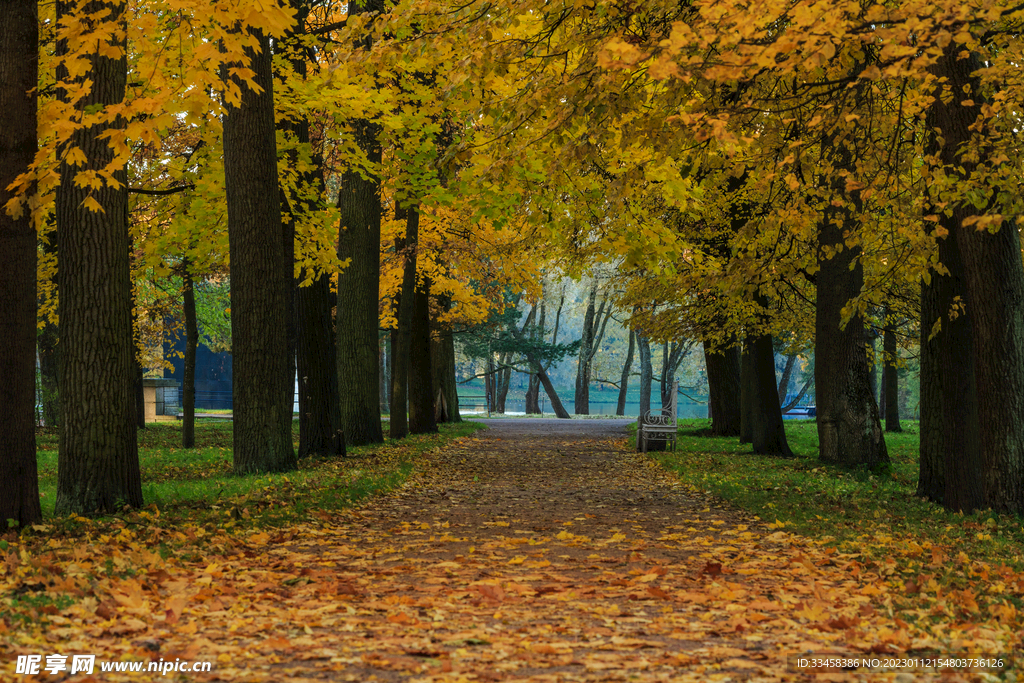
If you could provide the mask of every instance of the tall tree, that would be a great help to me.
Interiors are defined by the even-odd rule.
[[[847,197],[847,174],[854,170],[855,153],[851,148],[858,141],[828,133],[822,141],[823,156],[832,167],[829,185],[836,200],[826,207],[818,228],[818,271],[816,275],[815,375],[819,453],[821,461],[850,466],[873,466],[890,462],[870,381],[866,347],[868,340],[862,316],[857,312],[845,325],[842,316],[843,308],[860,293],[864,282],[863,262],[859,258],[861,247],[846,247],[847,238],[858,230],[857,212],[861,207],[858,193],[854,191]]]
[[[3,245],[3,266],[0,270],[0,435],[0,531],[6,530],[10,521],[21,527],[41,520],[37,474],[34,415],[35,397],[36,291],[36,236],[30,211],[19,209],[14,216],[4,208],[12,197],[8,187],[19,174],[27,172],[36,154],[36,134],[38,59],[38,9],[36,0],[17,0],[0,4],[0,241]]]
[[[245,47],[244,60],[254,73],[253,82],[259,91],[241,81],[236,75],[227,76],[228,87],[238,91],[236,98],[228,98],[223,126],[225,183],[226,188],[231,275],[234,470],[238,473],[286,471],[295,468],[295,455],[292,443],[292,378],[288,376],[289,363],[286,337],[287,298],[291,289],[290,272],[286,274],[279,195],[270,40],[260,30],[251,30],[256,47]]]
[[[337,340],[337,356],[341,423],[348,445],[359,445],[384,442],[377,393],[379,315],[378,311],[381,225],[380,168],[382,149],[379,137],[382,128],[378,122],[363,118],[350,121],[353,137],[367,161],[366,169],[348,168],[340,176],[338,202],[341,229],[338,244],[338,258],[350,259],[348,266],[338,275]],[[349,18],[361,15],[372,17],[383,10],[383,0],[367,0],[361,4],[349,4]],[[366,33],[357,40],[356,48],[368,49],[372,41],[369,25]],[[393,347],[392,377],[396,374],[397,365]],[[391,420],[396,418],[392,408]]]
[[[55,507],[57,514],[91,514],[114,511],[124,505],[141,506],[142,494],[137,442],[135,395],[135,349],[133,341],[127,179],[123,159],[119,159],[106,137],[125,126],[123,117],[106,117],[104,109],[124,102],[127,78],[125,35],[126,3],[98,1],[81,4],[58,2],[58,25],[80,27],[88,34],[81,41],[93,50],[85,56],[91,88],[73,103],[82,120],[60,150],[60,182],[56,198],[57,231],[60,248],[59,286],[61,431],[58,461],[58,483]],[[58,68],[58,87],[62,92],[83,85],[84,79],[71,82],[64,64]],[[101,172],[111,177],[98,188],[75,182],[82,175],[97,175]],[[65,35],[56,46],[59,56],[70,52]]]
[[[951,213],[963,219],[945,224],[963,260],[964,301],[970,318],[973,366],[978,410],[979,456],[976,460],[970,451],[962,453],[946,450],[946,497],[943,504],[954,509],[972,510],[982,506],[1009,513],[1024,513],[1024,422],[1020,418],[1024,404],[1024,265],[1021,258],[1019,234],[1012,223],[1002,221],[1001,215],[991,229],[977,229],[978,210],[972,200],[962,199]],[[975,173],[985,177],[985,166],[990,160],[985,152],[969,151],[986,99],[978,74],[986,65],[976,53],[964,54],[962,45],[950,42],[933,68],[937,91],[927,117],[939,136],[938,171],[933,177],[947,176],[938,185],[977,183]],[[990,206],[983,211],[994,213],[999,208]],[[978,498],[977,489],[980,483],[982,495]],[[945,394],[953,387],[942,387]],[[959,479],[949,479],[954,472]]]

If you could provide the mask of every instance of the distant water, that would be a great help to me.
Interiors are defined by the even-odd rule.
[[[707,405],[689,402],[680,402],[677,415],[681,418],[707,418],[708,414]],[[589,415],[616,415],[617,400],[609,401],[591,399],[589,403]],[[465,412],[486,412],[485,401],[460,397],[460,411]],[[505,404],[506,413],[525,413],[525,400],[508,398]],[[625,415],[635,417],[639,415],[639,402],[627,402],[625,406]],[[542,395],[541,409],[545,414],[554,412],[546,395]],[[574,412],[572,398],[565,399],[560,396],[563,405],[570,413]],[[659,404],[656,399],[652,404],[652,408],[658,408]]]

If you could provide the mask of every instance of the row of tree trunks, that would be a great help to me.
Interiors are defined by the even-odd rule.
[[[25,211],[16,219],[3,209],[12,196],[6,188],[33,163],[37,147],[36,128],[38,60],[38,8],[35,0],[11,0],[0,5],[0,240],[3,262],[0,272],[0,532],[5,531],[10,523],[22,528],[41,519],[37,474],[35,434],[36,254],[36,235],[30,211]]]

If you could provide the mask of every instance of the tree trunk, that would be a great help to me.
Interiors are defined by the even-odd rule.
[[[709,388],[709,408],[712,418],[712,434],[716,436],[739,436],[741,423],[741,350],[738,344],[717,352],[709,352],[705,343],[705,359]]]
[[[312,457],[328,458],[346,454],[344,435],[341,430],[335,337],[329,275],[306,271],[294,283],[291,293],[293,312],[288,319],[294,322],[288,333],[289,359],[294,358],[294,371],[289,375],[296,377],[298,392],[299,424],[299,458]],[[307,0],[291,0],[291,5],[296,11],[296,22],[280,43],[281,52],[290,65],[291,73],[281,75],[305,81],[308,63],[314,56],[314,49],[308,44],[307,19],[312,4]],[[291,221],[285,225],[284,236],[286,278],[291,278],[295,259],[295,222],[324,207],[320,198],[305,200],[296,198],[290,207]],[[300,171],[296,151],[288,152],[299,175],[300,186],[319,197],[323,194],[323,158],[319,151],[313,150],[311,167]],[[307,117],[296,121],[281,121],[281,128],[292,136],[297,144],[305,146],[310,143],[310,125]],[[308,287],[299,287],[299,282],[308,278],[313,279]]]
[[[595,324],[597,284],[595,279],[590,291],[582,329],[575,385],[574,402],[574,412],[578,415],[589,415],[589,391],[592,350],[595,334]]]
[[[389,413],[389,408],[388,389],[390,386],[390,379],[391,375],[390,368],[390,342],[391,336],[390,331],[382,330],[378,334],[378,369],[379,367],[378,379],[379,395],[381,410]]]
[[[430,279],[424,275],[421,285],[415,289],[414,296],[410,345],[411,349],[409,367],[409,431],[413,434],[435,433],[438,431],[435,413],[431,360]]]
[[[862,318],[858,313],[843,329],[841,325],[842,308],[859,294],[863,284],[863,266],[859,259],[860,247],[846,248],[844,235],[857,232],[859,225],[850,208],[828,206],[819,225],[815,344],[815,382],[817,394],[817,423],[821,461],[851,467],[887,464],[889,459],[870,380],[866,346],[868,341]],[[839,171],[853,168],[852,154],[842,141],[831,140],[825,145],[835,157],[835,168],[830,181],[835,197],[845,197],[845,180]],[[827,250],[843,249],[828,258]]]
[[[998,206],[979,211],[964,198],[945,224],[950,233],[942,242],[955,242],[963,261],[964,300],[970,320],[974,374],[980,446],[977,459],[971,449],[972,432],[965,435],[968,451],[945,450],[946,474],[944,506],[953,509],[991,508],[998,512],[1017,514],[1024,512],[1024,422],[1020,418],[1024,411],[1024,264],[1021,259],[1019,235],[1012,223],[1003,223],[995,234],[962,224],[965,217],[998,210]],[[976,55],[960,59],[961,46],[951,43],[932,69],[950,90],[946,99],[938,94],[928,113],[929,129],[938,129],[942,144],[938,157],[955,181],[971,182],[975,163],[961,158],[958,150],[968,146],[985,99],[976,72],[985,66]],[[971,400],[965,395],[950,396],[951,391],[962,388],[942,386],[944,420],[951,421],[952,402]],[[957,414],[957,428],[974,429],[963,414]],[[954,350],[963,359],[966,348],[960,346]],[[943,346],[954,341],[937,338]],[[960,361],[961,371],[968,364]],[[979,483],[983,494],[977,495]]]
[[[538,362],[532,361],[537,370],[537,376],[547,395],[552,406],[554,412],[558,418],[567,419],[572,418],[562,404],[549,378],[545,369]]]
[[[48,427],[58,426],[60,422],[59,381],[59,350],[58,341],[59,327],[48,320],[43,322],[43,326],[38,335],[37,340],[39,359],[40,387],[43,424]]]
[[[241,100],[235,105],[228,104],[223,126],[225,183],[227,202],[229,246],[231,257],[231,301],[233,408],[233,461],[236,474],[288,471],[297,464],[292,443],[293,378],[288,376],[289,365],[287,339],[288,297],[292,287],[291,276],[286,271],[277,172],[276,137],[269,37],[256,33],[260,50],[246,49],[259,93],[232,76],[241,90]]]
[[[625,408],[627,400],[628,382],[633,362],[636,338],[636,334],[634,330],[630,329],[628,347],[627,353],[620,379],[620,383],[616,411],[616,415],[621,416],[625,416]]]
[[[182,420],[182,448],[195,448],[195,383],[196,357],[198,345],[198,327],[194,284],[191,272],[191,261],[186,257],[182,262],[183,294],[183,315],[185,327],[185,346],[183,362],[183,373],[181,394]]]
[[[883,335],[883,363],[882,412],[885,417],[885,431],[892,433],[902,431],[899,416],[899,392],[898,369],[897,363],[899,350],[893,322],[890,319],[890,314],[887,308],[885,314],[885,325]]]
[[[16,219],[3,209],[13,194],[6,189],[20,173],[26,172],[33,161],[37,146],[36,126],[38,74],[38,10],[36,0],[13,0],[0,5],[0,239],[3,245],[3,266],[0,270],[0,533],[8,528],[9,520],[21,528],[41,520],[37,472],[35,433],[36,264],[36,235],[30,211],[25,211]]]
[[[489,352],[487,358],[485,369],[485,403],[488,414],[495,409],[495,370],[493,354]]]
[[[779,393],[775,370],[775,362],[772,336],[768,334],[755,335],[750,350],[753,380],[751,407],[752,427],[752,447],[754,453],[790,457],[794,456],[786,438],[780,403],[778,399]],[[766,302],[761,302],[763,308]]]
[[[350,265],[338,275],[337,338],[337,361],[342,429],[348,445],[359,445],[384,442],[376,386],[377,368],[377,343],[379,324],[379,285],[381,208],[379,175],[364,177],[356,170],[350,168],[341,175],[338,202],[340,213],[339,257],[351,259]],[[379,139],[381,124],[365,119],[357,119],[351,123],[354,140],[365,155],[375,175],[382,158],[382,151]],[[383,11],[383,0],[369,0],[349,6],[349,17],[359,14],[371,15]],[[360,47],[368,48],[370,43],[368,26],[366,37],[358,42]]]
[[[299,288],[296,297],[297,328],[303,332],[297,336],[296,354],[299,388],[300,433],[298,458],[313,457],[328,458],[346,454],[345,434],[342,430],[339,403],[339,388],[330,297],[330,280],[327,274],[323,274],[308,286]]]
[[[787,356],[784,368],[778,384],[778,398],[780,405],[784,405],[789,394],[789,388],[792,382],[792,371],[795,366],[798,355],[794,353]]]
[[[504,352],[499,355],[498,362],[494,377],[495,391],[494,413],[502,414],[506,413],[506,401],[511,382],[512,368],[508,365],[512,359],[510,353]]]
[[[456,423],[461,421],[458,405],[458,400],[454,336],[450,328],[435,323],[435,330],[431,340],[432,376],[434,388],[436,422],[441,423]],[[446,313],[451,308],[451,300],[446,295],[437,297],[437,306]]]
[[[539,396],[540,382],[536,372],[531,372],[525,398],[525,410],[526,414],[541,414]],[[538,325],[534,327],[531,336],[534,340],[542,339],[544,334],[545,320],[545,303],[543,297],[538,305],[540,311]]]
[[[651,395],[653,380],[653,372],[650,343],[649,338],[637,332],[637,342],[640,367],[639,398],[638,419],[642,419],[651,409]]]
[[[740,393],[740,429],[739,440],[740,444],[753,442],[754,424],[754,397],[756,389],[756,381],[754,369],[753,340],[752,335],[747,335],[744,340],[741,355]]]
[[[417,263],[416,254],[418,237],[419,211],[417,205],[406,209],[406,227],[405,238],[396,246],[404,263],[401,290],[398,297],[396,332],[393,339],[393,366],[390,407],[389,438],[394,439],[404,438],[409,432],[408,416],[407,412],[408,402],[410,360],[412,351],[411,336],[414,314]]]
[[[102,188],[82,188],[73,181],[80,170],[106,171],[116,160],[105,136],[108,131],[122,128],[126,122],[119,118],[114,121],[76,130],[66,143],[85,154],[84,168],[61,163],[56,212],[60,250],[59,288],[61,417],[62,423],[58,461],[58,482],[55,508],[57,515],[110,513],[126,505],[139,506],[143,503],[138,455],[134,387],[135,374],[127,190],[127,175],[123,168],[114,172],[117,189],[106,183]],[[121,103],[124,99],[128,74],[124,42],[109,45],[121,54],[116,59],[96,53],[90,58],[92,90],[74,104],[79,111]],[[123,25],[126,4],[96,1],[82,6],[73,17],[65,15],[71,3],[58,5],[58,21],[80,21],[88,27],[94,14],[110,12],[103,20]],[[98,203],[102,210],[93,211],[82,205],[87,198]],[[58,46],[58,54],[66,54],[66,47]]]

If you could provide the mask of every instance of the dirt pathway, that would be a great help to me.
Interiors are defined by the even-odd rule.
[[[315,523],[268,531],[227,532],[212,525],[153,531],[175,539],[176,554],[165,559],[153,537],[143,543],[130,528],[45,555],[7,554],[0,573],[15,580],[26,601],[48,589],[75,597],[69,605],[40,605],[49,617],[45,630],[28,624],[0,639],[1,681],[19,657],[94,653],[112,662],[211,663],[212,672],[44,674],[37,680],[100,681],[398,681],[414,683],[478,681],[806,681],[813,680],[928,681],[930,675],[870,672],[814,674],[792,668],[792,659],[811,653],[904,653],[915,647],[948,652],[952,634],[940,643],[892,616],[886,570],[748,518],[678,484],[657,465],[627,448],[623,420],[494,420],[490,429],[424,456],[407,485],[345,514],[323,512]],[[997,633],[959,625],[971,640],[957,647],[997,652]]]
[[[211,648],[246,649],[250,660],[218,670],[225,678],[358,681],[740,681],[816,680],[814,675],[789,669],[787,655],[879,647],[877,629],[887,618],[873,607],[871,586],[843,570],[844,560],[685,491],[656,465],[626,448],[624,422],[608,420],[564,421],[530,419],[493,421],[489,430],[430,456],[408,484],[320,533],[269,539],[263,577],[251,567],[238,574],[237,610],[249,619],[226,637],[206,637],[192,645],[196,653]],[[824,680],[928,680],[877,674],[830,674]],[[253,631],[250,624],[275,623]]]

